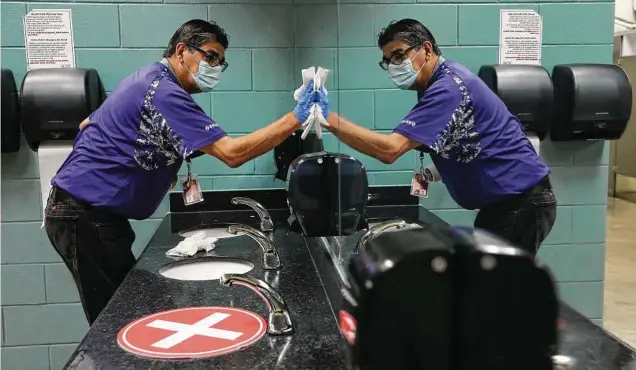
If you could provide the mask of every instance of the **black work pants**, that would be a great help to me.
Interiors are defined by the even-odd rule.
[[[546,176],[539,184],[520,195],[514,196],[481,209],[478,213],[474,223],[475,228],[483,229],[503,238],[534,256],[538,253],[541,243],[545,240],[552,228],[556,218],[557,208],[557,202],[548,177]]]
[[[54,186],[49,196],[45,212],[45,228],[49,239],[73,276],[88,322],[92,325],[136,262],[131,249],[136,236],[129,222],[126,218],[108,213],[78,201],[69,194]]]

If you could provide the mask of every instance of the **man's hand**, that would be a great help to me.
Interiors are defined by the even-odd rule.
[[[311,108],[316,101],[317,97],[317,92],[314,91],[314,85],[313,81],[310,81],[302,92],[294,110],[294,112],[297,118],[301,123],[304,126],[310,116],[310,112]]]
[[[327,92],[323,85],[317,93],[316,100],[316,102],[320,107],[323,117],[327,120],[330,114],[329,109],[329,105],[327,93]]]
[[[89,118],[86,118],[85,120],[81,122],[79,126],[79,130],[82,130],[87,124],[88,126],[89,120]]]

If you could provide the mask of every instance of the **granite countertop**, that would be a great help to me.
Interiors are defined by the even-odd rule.
[[[265,305],[257,294],[241,286],[227,287],[221,286],[218,281],[179,281],[166,278],[159,274],[158,269],[175,260],[165,256],[165,252],[183,239],[176,232],[191,228],[196,225],[211,225],[215,223],[246,223],[257,227],[254,213],[250,211],[172,213],[166,216],[137,263],[111,301],[94,324],[67,364],[67,369],[225,369],[347,369],[345,347],[330,302],[330,287],[324,277],[320,261],[315,260],[318,238],[305,239],[300,235],[287,231],[283,211],[269,211],[273,218],[279,220],[273,238],[283,266],[280,271],[263,271],[261,267],[262,253],[255,241],[245,235],[219,240],[215,249],[205,255],[241,258],[251,261],[255,267],[249,274],[270,283],[286,301],[296,332],[290,336],[272,336],[265,334],[262,339],[243,350],[217,357],[188,360],[165,360],[140,357],[120,349],[116,338],[120,329],[130,322],[147,315],[161,311],[194,306],[223,306],[238,307],[250,310],[266,318],[267,312]],[[636,370],[636,355],[633,349],[618,340],[564,304],[561,315],[565,322],[561,337],[560,354],[574,358],[576,362],[574,369],[598,370]],[[416,206],[399,207],[372,207],[366,211],[369,222],[401,216],[407,219],[417,218],[428,223],[443,222],[433,214]],[[359,235],[340,239],[346,254]]]
[[[560,316],[564,323],[560,333],[559,341],[559,354],[574,359],[573,370],[636,370],[636,350],[593,323],[588,319],[567,305],[562,303],[560,312]]]
[[[179,281],[166,278],[158,273],[161,267],[173,261],[164,253],[183,239],[173,231],[174,224],[182,224],[180,217],[188,218],[193,215],[169,214],[163,221],[136,265],[87,334],[67,365],[69,369],[225,369],[346,369],[344,348],[341,344],[342,338],[321,284],[302,236],[291,233],[287,235],[285,227],[279,225],[273,236],[283,267],[278,271],[263,271],[261,266],[262,252],[254,240],[247,236],[240,236],[218,240],[216,249],[204,255],[215,256],[240,257],[252,262],[255,267],[249,274],[267,282],[279,292],[288,306],[295,330],[291,336],[271,336],[266,333],[262,339],[243,350],[217,357],[187,360],[165,360],[140,357],[125,351],[117,343],[117,332],[128,323],[144,316],[161,311],[191,306],[227,306],[244,308],[267,318],[267,310],[264,303],[256,293],[242,286],[223,287],[217,280],[207,281]],[[236,219],[236,213],[225,215],[216,212],[215,219]]]

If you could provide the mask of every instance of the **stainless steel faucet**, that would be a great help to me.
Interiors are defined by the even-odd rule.
[[[268,212],[261,204],[254,200],[249,198],[243,197],[234,197],[231,201],[232,204],[237,205],[245,205],[253,209],[258,215],[260,219],[260,227],[262,231],[266,232],[273,231],[274,227],[271,217]]]
[[[363,235],[355,249],[356,254],[359,250],[359,249],[364,247],[367,243],[378,235],[391,228],[395,228],[400,229],[408,226],[407,222],[403,220],[391,220],[384,222],[380,223],[371,228]]]
[[[239,285],[247,287],[257,293],[266,303],[268,310],[268,333],[271,335],[288,335],[293,334],[294,330],[287,306],[283,299],[277,291],[265,282],[246,274],[223,274],[220,278],[220,283],[225,286]]]
[[[228,233],[234,234],[243,233],[249,236],[258,243],[263,252],[263,264],[262,266],[264,270],[277,270],[282,268],[281,262],[274,244],[270,239],[261,232],[250,226],[242,224],[233,224],[228,227]]]

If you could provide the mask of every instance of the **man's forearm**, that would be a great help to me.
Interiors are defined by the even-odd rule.
[[[338,139],[354,149],[358,151],[373,157],[385,163],[391,163],[396,159],[397,155],[396,149],[389,139],[387,135],[381,134],[356,125],[341,117],[335,113],[331,113],[327,120],[330,125],[327,129],[336,135]]]
[[[200,150],[217,158],[229,166],[233,168],[237,167],[252,159],[261,155],[274,148],[287,138],[293,131],[300,127],[300,123],[292,111],[278,120],[267,126],[251,133],[238,138],[231,138],[226,136],[200,149]]]
[[[244,163],[269,151],[284,141],[294,131],[300,127],[300,123],[292,111],[275,122],[265,127],[255,131],[247,135],[234,139],[233,146],[233,154],[239,162]]]

